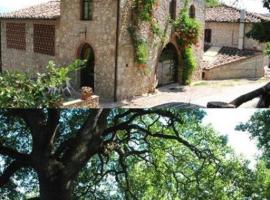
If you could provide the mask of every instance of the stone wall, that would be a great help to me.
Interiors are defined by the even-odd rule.
[[[1,20],[1,41],[2,47],[1,45],[2,59],[2,70],[13,70],[26,72],[30,73],[37,72],[41,72],[45,70],[45,68],[50,60],[56,60],[59,53],[59,46],[56,45],[56,52],[55,56],[51,56],[43,54],[34,53],[33,46],[33,24],[47,24],[56,26],[56,39],[58,34],[58,28],[59,24],[58,21],[50,20],[23,20],[25,21],[17,20]],[[25,23],[26,27],[26,50],[19,50],[15,49],[7,48],[6,33],[6,24],[11,22],[12,23]],[[56,43],[57,45],[57,38]]]
[[[263,54],[259,54],[259,55],[239,61],[230,63],[225,65],[218,66],[211,69],[206,69],[204,70],[204,74],[205,80],[221,80],[228,79],[249,78],[260,78],[264,76],[264,68],[269,62],[268,58],[264,55]]]
[[[146,74],[136,66],[134,59],[134,48],[128,29],[131,24],[130,17],[131,19],[131,9],[132,1],[128,0],[126,1],[122,1],[121,8],[121,21],[120,30],[121,30],[119,42],[120,42],[119,54],[118,77],[118,91],[117,89],[118,99],[122,99],[154,91],[157,85],[157,76],[156,72],[157,70],[159,57],[164,47],[171,42],[176,46],[176,42],[172,36],[173,30],[168,20],[170,15],[169,8],[169,1],[159,0],[158,7],[155,8],[154,13],[154,17],[160,28],[165,34],[165,40],[163,41],[159,38],[153,35],[148,24],[141,25],[146,38],[148,42],[150,52],[149,53],[150,57],[147,65],[148,67],[148,73]],[[200,65],[203,53],[203,34],[202,32],[200,43],[197,47],[194,48],[198,62],[197,70],[193,78],[197,80],[201,78],[201,69]],[[194,5],[196,9],[196,18],[202,23],[202,30],[204,30],[204,0],[195,0],[190,3]],[[181,8],[183,8],[183,1],[178,1],[177,10],[177,14],[179,13]],[[181,75],[183,70],[181,66],[178,67],[180,84],[182,79]]]
[[[99,95],[103,99],[113,99],[114,93],[115,51],[116,31],[117,7],[117,1],[113,0],[99,1],[93,1],[93,20],[89,21],[84,21],[80,20],[80,0],[63,0],[61,3],[61,14],[59,32],[59,44],[62,48],[59,48],[59,60],[61,63],[68,64],[78,58],[79,48],[82,44],[86,43],[90,44],[94,51],[95,57],[95,94]],[[78,73],[74,78],[78,86],[80,82],[80,74]]]
[[[225,23],[211,22],[206,22],[205,27],[207,29],[211,29],[212,31],[212,36],[210,45],[215,46],[225,46],[238,48],[239,36],[239,23],[229,23],[223,22]],[[244,48],[249,49],[253,49],[262,50],[265,48],[265,44],[259,43],[258,41],[245,37],[244,42]],[[247,33],[251,30],[252,24],[245,24],[245,33]]]
[[[100,1],[100,0],[93,1],[93,19],[90,21],[82,21],[80,18],[80,0],[61,0],[61,18],[57,21],[38,21],[43,23],[56,24],[56,53],[55,57],[33,53],[33,21],[21,20],[17,22],[27,23],[27,51],[5,49],[5,20],[2,26],[2,34],[3,70],[12,69],[35,72],[42,71],[49,60],[55,60],[58,65],[66,65],[72,63],[75,59],[79,58],[79,50],[82,44],[88,43],[93,48],[95,56],[95,93],[102,99],[112,100],[114,98],[115,86],[115,66],[116,44],[117,10],[117,1],[113,0]],[[171,42],[175,45],[175,41],[172,36],[173,30],[168,20],[170,15],[169,10],[169,1],[159,0],[159,4],[154,11],[154,15],[160,27],[165,33],[165,39],[163,42],[160,38],[154,37],[148,24],[143,24],[143,30],[148,42],[150,53],[149,51],[148,73],[145,73],[136,66],[134,59],[134,50],[133,43],[128,30],[131,24],[131,10],[133,0],[122,0],[120,7],[120,27],[117,74],[117,99],[119,100],[154,91],[157,85],[156,70],[158,64],[159,56],[166,45]],[[203,53],[203,35],[202,33],[200,42],[194,49],[198,62],[197,70],[193,78],[197,80],[201,78],[201,69],[200,65]],[[204,30],[204,0],[192,0],[191,3],[196,7],[196,18],[202,23],[202,30]],[[74,85],[80,85],[80,71],[73,75]],[[177,14],[183,8],[182,1],[178,1]],[[182,66],[179,66],[179,76],[181,76]]]
[[[83,108],[87,109],[92,108],[90,109],[99,108],[99,97],[95,95],[92,95],[94,96],[90,96],[92,97],[86,100],[79,99],[67,102],[65,102],[62,106],[62,108],[70,109],[81,108],[79,109]]]

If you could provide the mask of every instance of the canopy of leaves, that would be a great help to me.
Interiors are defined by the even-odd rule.
[[[111,110],[108,116],[108,128],[102,136],[103,144],[102,150],[91,158],[79,174],[76,180],[75,188],[73,192],[74,199],[100,199],[104,200],[139,199],[146,200],[153,199],[166,200],[202,199],[217,200],[244,199],[248,193],[251,170],[247,168],[248,163],[237,158],[228,146],[226,137],[218,135],[210,126],[201,125],[205,113],[198,110],[162,110],[158,111],[152,110],[119,110]],[[17,117],[10,117],[9,111],[2,111],[0,115],[0,146],[15,149],[20,153],[31,154],[33,146],[31,131],[24,121]],[[78,136],[78,132],[82,127],[92,110],[62,110],[58,129],[59,133],[55,139],[51,150],[52,156],[56,156],[61,146],[67,141]],[[0,189],[3,199],[23,199],[37,195],[39,191],[37,176],[31,167],[18,171],[12,178],[9,184]],[[14,160],[6,156],[0,156],[0,173]],[[50,115],[45,109],[44,114]],[[117,130],[115,133],[108,130]]]
[[[262,151],[263,149],[265,159],[270,163],[270,115],[270,111],[268,110],[264,110],[266,111],[260,111],[254,114],[248,122],[240,124],[237,128],[237,130],[246,131],[250,134],[252,135],[250,136],[258,141],[258,146]]]
[[[30,108],[53,107],[58,107],[61,103],[63,101],[63,97],[61,93],[61,89],[64,84],[69,81],[69,77],[71,73],[78,69],[82,62],[78,60],[72,64],[66,67],[57,67],[53,61],[49,62],[47,69],[45,73],[37,73],[33,78],[33,75],[23,73],[4,71],[0,76],[0,108]]]
[[[249,37],[259,41],[260,42],[270,42],[270,22],[268,21],[261,21],[263,22],[254,24],[251,31],[247,33],[247,37]],[[270,0],[263,0],[263,2],[262,2],[264,6],[265,7],[270,10]]]

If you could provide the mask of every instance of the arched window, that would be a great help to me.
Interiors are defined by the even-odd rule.
[[[189,10],[189,14],[190,18],[195,18],[196,16],[195,6],[193,5],[191,5]]]
[[[93,0],[81,0],[81,19],[84,20],[92,20],[93,10]]]
[[[177,3],[177,0],[171,0],[170,3],[170,15],[171,19],[175,20],[176,18]]]

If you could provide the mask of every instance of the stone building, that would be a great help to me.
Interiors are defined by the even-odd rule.
[[[260,43],[257,41],[247,37],[246,34],[251,30],[254,23],[258,23],[262,21],[269,21],[270,18],[256,13],[252,13],[241,10],[225,5],[220,5],[220,6],[206,9],[205,40],[205,48],[206,52],[204,58],[204,74],[203,72],[204,79],[217,79],[240,78],[249,78],[264,77],[264,67],[268,65],[269,61],[268,57],[263,54],[263,51],[267,45],[264,43]]]
[[[129,30],[134,13],[132,12],[133,0],[62,0],[60,1],[53,1],[17,11],[1,15],[1,50],[2,70],[19,70],[33,72],[43,71],[49,60],[53,60],[59,65],[66,65],[79,58],[87,60],[86,67],[75,75],[73,81],[78,88],[82,86],[90,86],[94,88],[95,93],[103,99],[113,100],[119,100],[146,93],[153,91],[157,86],[175,82],[181,83],[181,75],[183,68],[178,61],[180,55],[173,36],[173,29],[169,22],[169,18],[177,15],[183,6],[183,0],[157,0],[153,13],[154,18],[160,28],[163,32],[165,39],[160,39],[153,35],[148,24],[142,24],[142,31],[145,35],[149,47],[148,72],[139,68],[134,59],[134,45]],[[196,17],[201,23],[204,29],[204,0],[192,0],[189,4],[192,17]],[[201,78],[201,69],[200,65],[203,53],[203,34],[202,32],[200,43],[194,48],[198,61],[198,66],[193,78],[195,80]],[[170,56],[164,60],[163,55],[169,52]]]

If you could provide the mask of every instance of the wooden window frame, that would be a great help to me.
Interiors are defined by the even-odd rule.
[[[56,38],[55,40],[56,34],[56,30],[55,25],[49,24],[34,24],[33,31],[33,47],[34,53],[44,54],[47,55],[51,56],[55,56],[55,46]],[[40,29],[44,29],[45,31],[40,31]],[[42,35],[40,35],[41,33],[42,32]]]
[[[21,23],[7,22],[6,25],[6,45],[8,49],[24,50],[25,52],[26,48],[26,25],[25,23]]]
[[[177,9],[177,0],[171,0],[170,3],[170,16],[172,20],[175,20],[176,18],[177,13],[176,15]]]
[[[93,19],[93,0],[81,0],[81,10],[80,8],[81,20],[84,21],[92,21]],[[88,6],[86,5],[87,3],[88,5]],[[87,13],[86,11],[87,9]]]

